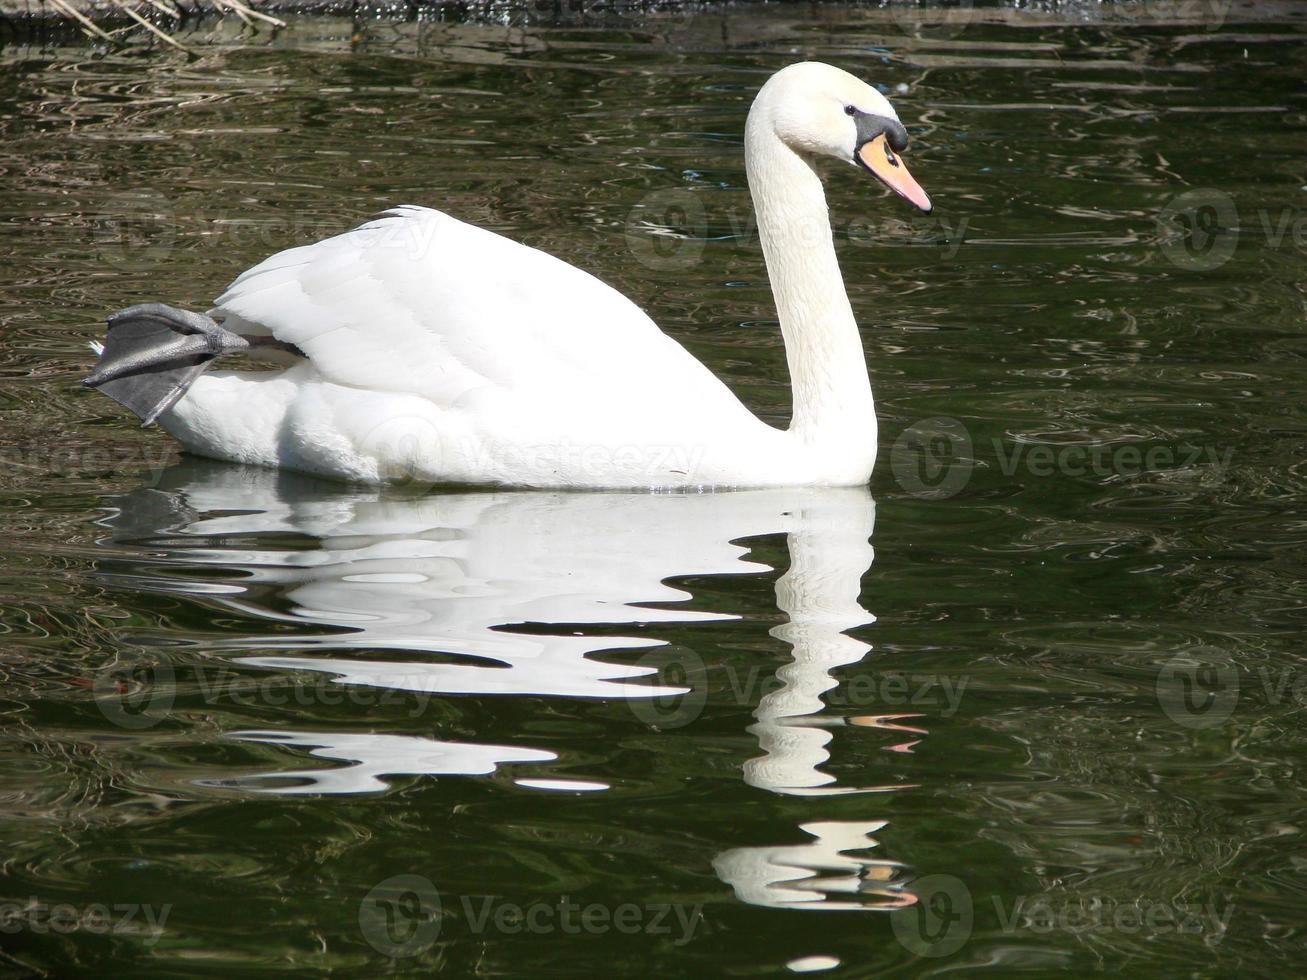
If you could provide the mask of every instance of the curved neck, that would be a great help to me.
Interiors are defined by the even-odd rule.
[[[791,432],[807,444],[843,444],[853,450],[860,446],[875,453],[875,420],[873,400],[860,337],[837,260],[822,183],[811,163],[776,137],[768,111],[755,103],[746,126],[745,143],[746,171],[757,217],[757,224],[783,336],[793,392]]]

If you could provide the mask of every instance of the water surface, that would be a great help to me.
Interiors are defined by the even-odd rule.
[[[199,61],[137,47],[110,54],[72,43],[0,51],[0,235],[8,272],[0,299],[0,616],[3,963],[16,975],[394,974],[756,976],[816,970],[852,977],[992,970],[1004,975],[1113,970],[1136,976],[1281,976],[1303,961],[1307,898],[1303,821],[1306,452],[1307,31],[1300,20],[1233,9],[1219,25],[1101,16],[985,19],[924,28],[868,10],[800,7],[655,20],[638,27],[509,27],[301,20],[275,37],[203,28]],[[749,212],[741,152],[744,111],[767,73],[801,56],[834,61],[887,88],[912,132],[909,160],[938,210],[917,219],[850,168],[828,174],[830,206],[882,416],[881,460],[869,490],[680,495],[376,491],[179,458],[166,437],[78,386],[105,311],[150,298],[203,309],[236,273],[274,250],[342,230],[390,203],[427,203],[554,252],[623,289],[773,422],[788,414],[785,362]]]

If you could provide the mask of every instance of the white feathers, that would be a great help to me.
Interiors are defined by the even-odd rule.
[[[307,359],[282,371],[206,373],[160,422],[193,452],[356,480],[574,487],[710,487],[865,483],[875,456],[875,417],[858,331],[843,288],[820,181],[775,120],[808,119],[807,142],[845,154],[848,100],[893,113],[879,93],[843,72],[819,64],[787,68],[762,90],[751,111],[745,140],[750,179],[795,389],[795,421],[790,431],[777,430],[754,417],[725,385],[622,295],[593,276],[552,256],[424,207],[400,206],[346,234],[276,254],[237,277],[210,312],[232,331],[273,336],[300,349]]]

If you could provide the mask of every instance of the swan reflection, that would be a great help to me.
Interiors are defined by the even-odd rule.
[[[761,697],[755,712],[757,723],[750,727],[765,754],[744,764],[744,779],[753,786],[791,795],[820,795],[868,791],[868,787],[835,787],[835,778],[817,768],[829,758],[830,727],[844,723],[840,715],[823,716],[826,706],[821,696],[838,684],[830,671],[861,661],[871,647],[843,632],[875,621],[860,604],[861,580],[875,556],[869,540],[873,529],[874,510],[864,507],[809,509],[787,529],[791,566],[776,584],[776,604],[787,619],[769,632],[791,646],[793,661],[777,670],[778,687]]]
[[[237,780],[206,780],[210,785],[239,786],[276,794],[299,794],[307,790],[316,794],[356,793],[384,790],[387,786],[382,777],[418,774],[433,775],[459,774],[468,775],[493,773],[501,764],[552,761],[558,757],[553,752],[504,746],[440,741],[419,737],[369,733],[319,733],[256,731],[233,732],[233,737],[244,741],[269,743],[309,749],[312,756],[353,763],[343,768],[290,771],[247,776]]]
[[[750,904],[775,908],[853,911],[900,908],[914,903],[915,897],[901,890],[897,880],[904,865],[895,861],[868,857],[863,853],[879,845],[871,835],[885,826],[886,822],[828,821],[801,824],[799,829],[816,839],[800,845],[739,848],[722,852],[712,863],[719,878],[734,889],[737,898]]]
[[[733,611],[686,608],[693,594],[667,583],[676,578],[767,572],[741,540],[785,533],[791,565],[775,586],[783,622],[770,631],[792,651],[754,710],[758,755],[744,764],[744,781],[769,793],[805,796],[875,792],[903,786],[843,785],[823,770],[834,728],[848,724],[895,728],[876,717],[851,717],[827,707],[822,696],[838,683],[831,671],[860,661],[871,648],[846,632],[874,620],[859,602],[862,580],[872,561],[873,502],[867,489],[781,489],[710,494],[463,492],[407,496],[390,489],[342,487],[282,472],[189,460],[164,472],[158,485],[119,497],[105,524],[115,545],[151,553],[145,561],[105,563],[102,573],[131,589],[204,594],[208,602],[277,626],[256,635],[226,635],[205,644],[240,664],[278,671],[317,671],[327,684],[393,692],[418,700],[478,695],[585,698],[646,702],[691,693],[657,677],[658,668],[615,658],[613,652],[666,646],[657,625],[739,618]],[[230,738],[344,763],[336,768],[298,767],[205,781],[209,784],[265,793],[359,793],[383,790],[389,776],[487,774],[511,765],[517,785],[544,790],[604,790],[600,781],[558,779],[538,768],[559,758],[551,749],[378,733],[296,730],[285,728],[227,732]],[[891,884],[896,863],[865,856],[882,821],[827,822],[796,826],[793,844],[724,850],[713,864],[742,901],[778,907],[863,908],[902,902]],[[587,627],[629,626],[629,636]]]

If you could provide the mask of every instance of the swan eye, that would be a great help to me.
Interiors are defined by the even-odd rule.
[[[858,111],[855,106],[851,105],[846,105],[844,108],[844,112],[849,116],[854,116]]]

